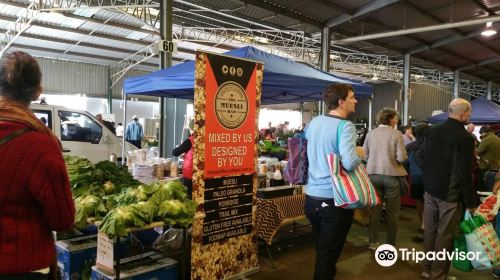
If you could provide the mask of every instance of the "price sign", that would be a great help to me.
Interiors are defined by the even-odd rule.
[[[110,272],[114,272],[114,266],[113,268],[114,260],[113,252],[114,246],[113,242],[106,234],[100,233],[98,235],[97,249],[96,266]]]
[[[173,53],[177,52],[177,45],[175,42],[171,41],[164,40],[160,40],[159,42],[159,46],[158,46],[160,51]]]

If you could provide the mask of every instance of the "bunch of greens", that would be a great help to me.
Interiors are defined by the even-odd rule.
[[[66,165],[70,182],[73,189],[76,189],[80,187],[87,186],[93,183],[93,173],[95,169],[93,164],[85,158],[75,156],[71,156],[65,155],[64,158]]]
[[[87,224],[87,219],[90,217],[97,217],[101,214],[106,212],[107,210],[104,205],[102,201],[99,197],[92,195],[88,195],[86,196],[82,196],[75,199],[75,206],[76,210],[75,225],[78,228],[84,228]]]
[[[154,193],[151,198],[153,202],[154,202],[158,205],[166,200],[184,200],[187,196],[187,188],[179,181],[170,181],[165,184],[161,185]]]
[[[118,236],[126,236],[127,234],[126,229],[130,227],[142,227],[146,225],[147,218],[137,207],[129,206],[121,206],[116,208],[109,211],[102,221],[99,227],[99,230],[104,233],[111,237]]]
[[[95,177],[94,179],[102,184],[108,181],[114,182],[115,186],[127,187],[140,185],[140,182],[134,179],[132,175],[128,171],[125,167],[116,165],[116,164],[106,160],[107,161],[101,161],[96,164],[95,167],[96,170],[94,175]]]
[[[186,226],[192,223],[197,204],[187,198],[187,188],[179,181],[171,181],[165,184],[140,185],[126,169],[108,161],[102,161],[94,165],[85,158],[72,156],[65,156],[66,163],[76,207],[76,227],[86,227],[88,218],[92,217],[98,219],[103,218],[99,227],[100,231],[111,236],[125,236],[127,227],[141,227],[154,221],[163,221],[168,224]]]
[[[137,186],[141,183],[134,179],[130,173],[123,167],[118,166],[110,161],[101,161],[94,165],[91,162],[84,158],[75,156],[64,156],[72,189],[73,197],[77,197],[91,194],[101,196],[119,193],[122,189],[133,186]]]
[[[196,203],[191,200],[186,199],[184,200],[166,200],[162,202],[159,206],[158,212],[158,216],[163,217],[163,221],[168,224],[175,225],[186,226],[190,225],[193,221],[197,206]]]

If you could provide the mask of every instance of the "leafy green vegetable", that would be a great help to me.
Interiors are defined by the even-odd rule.
[[[149,196],[150,195],[157,191],[160,186],[160,184],[156,183],[149,185],[141,185],[138,187],[139,191],[140,191],[145,194]]]
[[[85,158],[73,156],[64,156],[68,173],[72,188],[73,196],[76,197],[83,195],[93,194],[100,195],[118,193],[124,188],[133,187],[140,185],[138,181],[133,178],[126,168],[117,165],[109,161],[101,161],[94,165]]]
[[[187,199],[187,188],[179,181],[171,181],[165,184],[142,185],[132,177],[128,170],[108,161],[102,161],[94,165],[85,158],[72,156],[65,156],[66,164],[72,187],[72,191],[76,206],[77,213],[75,226],[80,227],[86,226],[89,217],[99,218],[104,217],[99,227],[101,231],[111,236],[125,236],[127,227],[142,227],[158,219],[168,224],[186,226],[192,223],[196,208],[196,203]]]
[[[115,185],[110,181],[107,181],[107,182],[103,184],[104,192],[106,194],[110,194],[114,193],[115,189]]]
[[[100,226],[99,225],[99,230],[104,233],[111,237],[120,236],[126,236],[127,234],[126,228],[131,227],[143,227],[146,223],[146,218],[140,210],[135,207],[129,206],[122,206],[114,209],[109,212],[104,218]]]
[[[192,223],[194,218],[194,215],[196,211],[196,203],[191,200],[186,199],[182,201],[180,200],[165,200],[160,204],[158,212],[158,216],[163,217],[164,221],[168,224],[186,226]]]
[[[116,197],[116,201],[118,205],[127,205],[134,204],[140,201],[144,201],[148,200],[148,196],[139,190],[139,188],[130,187],[130,188],[125,189],[117,196]]]
[[[166,200],[173,200],[177,199],[182,200],[186,198],[187,196],[187,189],[180,181],[176,180],[177,181],[170,181],[165,184],[161,185],[156,192],[152,195],[151,200],[157,204],[159,205],[161,203]]]
[[[107,181],[112,181],[116,185],[129,187],[127,186],[137,186],[141,183],[134,179],[132,175],[125,167],[116,165],[116,164],[106,160],[99,162],[95,165],[96,170],[95,179],[104,184]]]
[[[154,219],[156,216],[158,210],[158,206],[154,203],[151,201],[141,201],[136,204],[132,205],[131,206],[142,212],[144,216],[146,223],[152,223]]]
[[[105,208],[103,203],[99,197],[92,195],[88,195],[86,196],[82,196],[75,199],[76,214],[75,221],[75,225],[80,228],[86,227],[87,223],[87,219],[90,217],[95,217],[102,213],[106,212],[106,208]]]

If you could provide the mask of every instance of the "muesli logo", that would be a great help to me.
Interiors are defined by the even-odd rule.
[[[246,119],[248,112],[248,100],[244,89],[237,82],[229,81],[224,83],[219,87],[215,97],[215,112],[218,120],[226,129],[235,129],[241,126]]]

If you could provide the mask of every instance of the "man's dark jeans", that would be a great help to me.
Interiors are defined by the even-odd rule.
[[[342,250],[353,220],[353,210],[334,207],[334,199],[324,199],[312,197],[306,195],[305,208],[305,213],[312,226],[313,237],[315,241],[316,253],[316,259],[314,276],[314,280],[333,280],[336,273],[336,263],[341,254]]]

